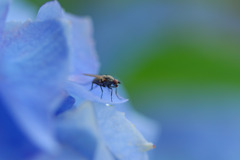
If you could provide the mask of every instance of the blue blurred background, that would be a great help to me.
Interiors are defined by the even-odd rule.
[[[240,0],[201,0],[197,1],[183,0],[111,0],[59,0],[65,11],[79,15],[92,17],[94,25],[94,36],[101,64],[101,69],[100,73],[113,75],[121,80],[129,94],[130,103],[140,112],[156,120],[161,128],[161,132],[155,150],[150,151],[150,159],[157,160],[240,160],[240,154],[240,62]],[[24,0],[32,7],[28,8],[36,14],[37,9],[48,0]]]

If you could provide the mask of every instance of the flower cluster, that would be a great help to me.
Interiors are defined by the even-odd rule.
[[[156,132],[156,128],[152,121],[145,118],[133,111],[125,99],[119,99],[113,96],[113,102],[111,102],[109,92],[105,90],[102,100],[99,96],[99,90],[89,91],[92,78],[83,76],[83,73],[97,74],[99,69],[99,62],[94,47],[94,42],[92,38],[92,29],[91,20],[87,17],[80,18],[65,12],[57,1],[52,1],[47,3],[41,7],[35,20],[28,20],[24,22],[5,22],[9,5],[7,0],[0,1],[0,112],[0,159],[13,160],[23,160],[27,159],[36,160],[62,160],[69,159],[73,160],[77,159],[98,160],[144,160],[148,159],[146,151],[155,147],[153,144],[145,140],[143,135],[152,140]],[[119,112],[116,107],[104,104],[117,104],[126,112],[127,116],[136,126],[136,127],[126,118],[123,112]],[[147,126],[140,126],[147,123]],[[138,130],[142,131],[142,135]]]

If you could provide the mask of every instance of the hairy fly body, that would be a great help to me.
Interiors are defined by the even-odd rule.
[[[103,91],[102,87],[106,87],[111,90],[111,101],[112,103],[112,98],[113,88],[115,88],[115,93],[118,98],[121,99],[118,95],[117,92],[117,88],[119,83],[120,85],[120,81],[117,81],[119,80],[113,78],[112,76],[108,75],[99,75],[87,74],[83,74],[87,76],[95,77],[92,82],[92,85],[90,90],[94,89],[93,88],[93,84],[97,84],[95,85],[100,86],[102,94],[101,92],[101,100],[103,95]]]

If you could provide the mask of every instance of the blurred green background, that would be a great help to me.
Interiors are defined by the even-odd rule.
[[[240,62],[240,1],[234,0],[203,0],[195,1],[183,0],[179,1],[171,0],[117,0],[104,0],[100,1],[96,0],[87,1],[79,0],[58,0],[66,11],[83,16],[89,16],[93,19],[94,29],[94,36],[101,64],[101,74],[110,74],[120,79],[128,92],[130,101],[137,110],[158,121],[162,131],[157,144],[157,149],[151,152],[151,159],[178,160],[210,160],[214,159],[221,160],[240,160],[240,107]],[[37,9],[47,0],[25,0]]]

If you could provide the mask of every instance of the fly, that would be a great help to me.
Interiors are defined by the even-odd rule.
[[[113,88],[115,88],[115,93],[118,98],[118,99],[122,99],[118,96],[117,92],[117,88],[120,83],[121,85],[120,81],[119,81],[113,77],[109,75],[98,75],[88,74],[84,74],[84,75],[92,77],[95,77],[92,82],[91,88],[90,91],[93,89],[93,84],[95,84],[99,86],[100,86],[102,94],[101,92],[101,100],[103,95],[103,91],[102,87],[106,87],[111,90],[111,101],[112,103],[112,98]]]

